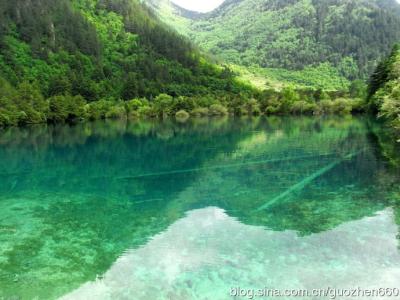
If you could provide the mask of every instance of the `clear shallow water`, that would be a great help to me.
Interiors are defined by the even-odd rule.
[[[301,118],[195,120],[184,124],[169,122],[100,122],[71,126],[15,128],[0,132],[0,298],[17,296],[23,299],[162,299],[230,299],[229,292],[232,287],[290,289],[336,287],[395,287],[400,281],[400,260],[399,237],[400,212],[399,171],[389,166],[376,132],[381,131],[377,124],[362,118],[332,118],[324,119]]]

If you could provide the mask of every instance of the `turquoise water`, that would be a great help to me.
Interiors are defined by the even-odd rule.
[[[80,124],[75,126],[41,126],[25,128],[11,128],[0,132],[0,299],[218,299],[231,299],[231,288],[256,289],[265,288],[284,289],[355,288],[384,288],[397,287],[400,280],[400,204],[399,171],[389,163],[388,148],[382,142],[380,126],[367,118],[320,118],[201,119],[182,123],[170,122],[104,122]]]

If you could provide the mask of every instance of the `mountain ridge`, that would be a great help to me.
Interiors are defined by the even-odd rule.
[[[29,0],[17,0],[12,3],[3,1],[0,5],[0,75],[15,85],[25,81],[39,81],[43,94],[51,96],[51,78],[62,78],[73,88],[67,92],[83,95],[88,100],[94,100],[105,97],[121,97],[125,99],[145,96],[151,98],[162,92],[182,95],[196,93],[191,87],[198,85],[211,86],[199,77],[214,73],[216,80],[223,71],[205,60],[188,39],[183,37],[157,19],[150,10],[139,0],[56,0],[40,0],[36,2]],[[107,86],[115,86],[112,93],[107,93]],[[85,88],[81,84],[93,85]],[[92,95],[93,90],[99,91]]]
[[[62,121],[87,118],[96,119],[110,117],[126,117],[127,113],[156,116],[163,110],[156,111],[152,105],[154,101],[167,102],[172,106],[174,97],[181,100],[174,108],[178,110],[186,105],[187,97],[202,97],[230,99],[240,93],[253,93],[254,89],[248,85],[238,81],[227,68],[213,63],[197,50],[190,41],[160,21],[150,9],[139,0],[17,0],[0,2],[0,126]],[[131,101],[131,105],[124,103]],[[170,106],[167,113],[171,113]]]
[[[258,66],[262,68],[280,68],[286,70],[301,70],[308,66],[316,68],[321,64],[328,63],[339,72],[342,77],[351,80],[359,78],[366,79],[376,66],[379,60],[390,52],[392,45],[400,39],[400,5],[394,0],[379,1],[375,0],[236,0],[228,0],[209,13],[197,14],[195,18],[185,17],[178,6],[171,9],[170,0],[152,0],[148,3],[162,3],[164,10],[156,10],[163,21],[175,27],[178,31],[187,36],[207,52],[229,63],[245,66]]]

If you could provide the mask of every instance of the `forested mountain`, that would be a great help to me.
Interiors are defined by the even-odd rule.
[[[24,80],[38,80],[46,96],[60,92],[59,82],[64,84],[66,89],[74,94],[79,94],[90,100],[108,96],[122,96],[125,100],[137,96],[154,96],[162,92],[179,95],[194,93],[195,85],[213,89],[224,88],[223,78],[227,74],[204,62],[188,41],[160,22],[156,18],[140,1],[132,0],[42,0],[38,1],[19,0],[15,1],[0,1],[1,27],[0,73],[14,85]],[[108,94],[111,86],[114,94]]]
[[[386,58],[382,60],[370,78],[368,96],[369,102],[373,110],[379,113],[379,115],[389,121],[394,129],[396,129],[396,133],[400,138],[400,45],[396,45],[392,50],[390,55]]]
[[[177,116],[202,115],[316,114],[345,113],[364,109],[362,82],[354,82],[347,93],[349,83],[343,76],[353,79],[367,71],[384,51],[387,43],[397,35],[396,4],[387,0],[378,4],[369,0],[364,1],[350,9],[355,0],[329,0],[332,5],[326,7],[325,2],[293,1],[229,0],[214,12],[204,15],[183,10],[167,1],[152,0],[146,4],[139,0],[18,0],[0,2],[0,126],[48,122],[60,122],[83,119]],[[261,67],[277,67],[305,86],[313,80],[312,89],[301,86],[283,86],[278,90],[257,90],[237,79],[229,68],[212,63],[210,57],[197,50],[190,40],[178,33],[159,19],[154,10],[158,11],[164,20],[180,25],[179,30],[189,35],[196,33],[196,39],[209,41],[202,46],[230,61],[250,65],[253,59],[262,59],[258,62]],[[311,21],[314,15],[321,16],[317,6],[326,11],[317,26]],[[331,91],[321,90],[327,83],[334,83]],[[349,10],[353,13],[345,23],[342,16],[347,16]],[[230,17],[235,14],[237,23]],[[337,28],[332,33],[329,28]],[[364,31],[371,35],[368,39]]]
[[[348,79],[365,78],[372,72],[380,58],[389,53],[391,46],[400,39],[400,5],[394,0],[227,0],[218,8],[212,12],[201,15],[192,15],[169,4],[169,0],[150,0],[150,5],[157,10],[163,20],[172,24],[206,50],[228,62],[249,67],[255,65],[264,68],[291,70],[301,70],[305,68],[312,68],[329,71],[331,65],[339,75]]]
[[[161,93],[166,93],[172,96],[217,95],[237,94],[250,89],[237,82],[230,71],[224,68],[210,63],[184,38],[159,20],[148,7],[138,0],[18,0],[12,1],[0,0],[0,123],[39,122],[49,117],[52,103],[43,99],[63,95],[82,97],[74,100],[54,100],[53,110],[66,111],[71,110],[71,102],[79,104],[101,100],[108,101],[129,100],[140,97],[146,97],[150,101]]]

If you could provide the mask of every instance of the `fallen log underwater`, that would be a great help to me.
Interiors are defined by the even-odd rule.
[[[246,166],[257,165],[280,162],[285,161],[294,161],[298,160],[305,159],[320,157],[328,157],[333,156],[338,154],[336,153],[327,153],[329,154],[313,155],[301,156],[284,158],[278,159],[272,159],[246,162],[223,165],[212,166],[188,169],[174,170],[169,171],[141,174],[129,176],[119,177],[115,178],[118,180],[128,180],[139,179],[149,177],[153,177],[169,175],[187,173],[193,173],[202,171],[213,170],[234,168]]]
[[[316,179],[320,177],[328,172],[345,161],[351,159],[359,154],[366,149],[362,149],[355,152],[346,155],[341,159],[335,161],[327,165],[308,176],[306,178],[292,186],[280,194],[256,209],[256,211],[259,211],[267,209],[273,205],[277,202],[289,196],[294,192],[302,190],[308,185]]]

